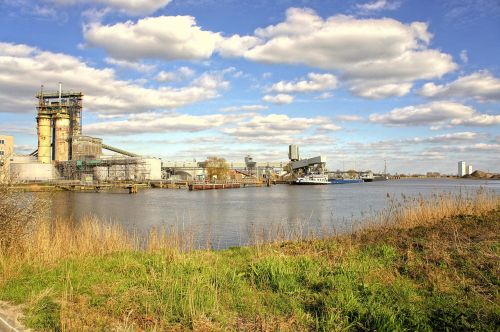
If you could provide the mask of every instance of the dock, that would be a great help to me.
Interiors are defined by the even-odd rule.
[[[206,190],[229,189],[234,189],[250,187],[260,187],[268,183],[260,180],[254,179],[250,179],[246,180],[244,179],[240,181],[226,182],[217,182],[213,183],[209,182],[193,182],[188,184],[188,190],[191,191]]]

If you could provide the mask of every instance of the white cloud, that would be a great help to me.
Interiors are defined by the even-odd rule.
[[[495,77],[487,71],[479,71],[467,76],[463,76],[450,83],[442,85],[437,85],[433,83],[426,83],[419,92],[420,95],[431,98],[449,98],[453,97],[460,98],[472,98],[482,102],[500,102],[500,79]]]
[[[355,121],[361,121],[364,119],[360,116],[354,115],[339,115],[335,117],[337,120],[342,121],[354,122]]]
[[[495,152],[500,152],[500,144],[496,144],[480,143],[476,143],[478,144],[473,145],[473,149],[478,150],[490,151]]]
[[[166,60],[199,60],[211,58],[217,44],[222,38],[219,33],[203,30],[196,25],[195,18],[190,16],[160,16],[140,19],[135,22],[129,21],[112,25],[103,25],[97,22],[84,26],[84,37],[89,45],[104,48],[113,58],[133,61],[144,58],[154,58]]]
[[[259,39],[253,36],[246,36],[234,35],[228,38],[220,39],[217,45],[218,52],[221,56],[228,57],[239,57],[243,56],[246,50],[255,46],[260,43]]]
[[[222,129],[222,132],[243,141],[250,141],[267,142],[277,144],[288,144],[296,141],[300,139],[304,139],[308,136],[300,137],[296,136],[303,134],[305,131],[314,127],[323,128],[323,133],[341,129],[330,123],[329,119],[321,117],[310,118],[300,117],[290,117],[284,114],[271,114],[264,116],[258,115],[247,120],[238,122],[236,126]]]
[[[410,92],[412,85],[411,83],[387,84],[378,85],[371,82],[362,82],[360,83],[355,83],[350,87],[350,91],[354,94],[361,97],[369,99],[380,99],[388,97],[399,96],[403,96]]]
[[[434,136],[424,138],[418,137],[413,138],[404,140],[405,142],[412,143],[437,143],[435,144],[450,143],[468,141],[476,140],[480,135],[474,132],[456,132]]]
[[[290,8],[286,14],[286,20],[278,24],[256,29],[254,35],[242,36],[238,35],[224,36],[218,32],[203,30],[191,16],[166,16],[152,17],[108,25],[95,22],[84,27],[84,37],[89,45],[103,48],[114,58],[132,61],[147,58],[156,58],[166,60],[207,60],[217,51],[222,57],[241,57],[257,62],[302,65],[329,70],[339,71],[342,76],[352,87],[352,91],[359,96],[371,98],[383,98],[393,96],[400,96],[409,92],[414,81],[418,80],[439,78],[452,71],[457,67],[450,55],[428,48],[432,37],[425,22],[416,22],[405,24],[396,20],[387,18],[377,19],[360,19],[349,16],[338,15],[324,19],[310,9]],[[396,84],[404,87],[396,88]]]
[[[265,95],[262,99],[263,101],[268,102],[279,105],[289,104],[293,102],[294,98],[294,96],[286,94],[278,94],[276,95]]]
[[[262,78],[265,79],[267,79],[271,77],[272,75],[272,73],[270,72],[266,72],[262,74]]]
[[[454,119],[450,122],[454,125],[475,126],[485,126],[500,125],[500,115],[480,114],[474,114],[474,115],[468,118],[458,119]]]
[[[372,114],[368,117],[371,122],[380,123],[391,126],[409,126],[432,125],[434,130],[446,126],[456,125],[477,126],[484,126],[500,124],[500,115],[496,115],[480,114],[471,107],[459,103],[451,102],[433,102],[433,103],[394,109],[388,113],[382,114]]]
[[[43,51],[24,45],[2,43],[0,49],[0,111],[7,112],[33,112],[35,103],[31,96],[40,89],[40,84],[45,84],[47,90],[59,82],[63,82],[63,88],[81,91],[85,93],[85,109],[99,114],[120,114],[135,113],[158,109],[172,109],[217,97],[221,91],[228,87],[228,83],[221,72],[207,72],[192,81],[188,86],[177,88],[170,87],[148,88],[133,82],[118,79],[113,69],[99,69],[92,67],[75,57],[68,55]]]
[[[195,71],[189,67],[183,66],[177,69],[178,70],[168,72],[166,71],[161,71],[157,74],[156,79],[157,81],[161,82],[180,81],[191,78],[195,75]]]
[[[416,22],[407,25],[392,19],[358,19],[347,16],[333,16],[324,20],[313,11],[309,9],[289,8],[285,22],[276,25],[256,30],[255,34],[263,39],[263,43],[249,50],[245,57],[253,60],[272,63],[304,64],[325,69],[336,69],[361,64],[367,64],[380,60],[384,65],[390,60],[394,60],[408,52],[412,53],[427,46],[432,36],[428,31],[426,23]]]
[[[29,15],[33,16],[37,18],[54,20],[55,18],[61,22],[67,22],[67,17],[66,13],[62,13],[52,6],[44,3],[35,3],[31,0],[4,0],[0,2],[2,6],[4,16],[8,16],[14,13],[11,9],[14,9],[16,14]]]
[[[323,93],[316,97],[316,99],[320,99],[322,100],[329,99],[334,95],[330,92],[323,92]]]
[[[34,52],[35,48],[32,47],[27,45],[20,44],[16,44],[0,42],[0,56],[15,57],[25,57],[30,55]]]
[[[400,7],[401,3],[399,1],[381,0],[378,0],[374,1],[362,4],[356,4],[356,8],[360,9],[363,12],[376,12],[386,10],[394,10]]]
[[[459,55],[461,60],[462,60],[463,63],[468,63],[468,55],[467,50],[462,50]]]
[[[44,1],[55,3],[61,5],[72,5],[84,3],[90,3],[102,5],[108,8],[117,10],[127,14],[134,15],[143,15],[150,14],[164,7],[169,4],[172,0],[46,0]]]
[[[206,130],[220,126],[227,122],[230,118],[222,114],[202,115],[176,114],[142,114],[138,116],[130,116],[125,120],[101,122],[85,125],[85,133],[99,135],[128,135],[146,133],[190,132],[196,132]]]
[[[337,80],[334,75],[330,74],[309,73],[308,76],[309,80],[304,80],[289,82],[285,81],[281,81],[273,85],[269,90],[278,93],[299,93],[314,92],[318,92],[335,89],[337,85]]]
[[[235,112],[242,111],[251,112],[255,112],[264,110],[268,109],[268,106],[264,105],[242,105],[240,106],[234,106],[222,108],[220,111],[225,112]]]
[[[321,125],[317,127],[316,132],[319,133],[327,133],[341,130],[343,128],[339,126],[332,123],[324,123],[326,124],[321,124]]]
[[[414,80],[429,79],[439,77],[457,68],[451,56],[428,48],[432,35],[429,31],[426,23],[416,22],[405,24],[393,19],[359,19],[352,17],[338,15],[323,19],[310,9],[291,8],[287,12],[287,17],[284,22],[256,30],[255,34],[262,39],[262,43],[248,50],[244,56],[248,59],[255,61],[269,63],[302,64],[328,70],[337,70],[343,73],[343,77],[355,87],[351,91],[361,96],[376,98],[401,95],[408,92]],[[404,84],[404,89],[393,88],[398,84]]]
[[[107,57],[109,58],[105,58],[105,62],[111,65],[114,65],[122,68],[134,70],[140,72],[148,72],[153,71],[156,67],[157,66],[151,65],[150,65],[138,62],[134,62],[123,60],[119,60],[111,58]]]

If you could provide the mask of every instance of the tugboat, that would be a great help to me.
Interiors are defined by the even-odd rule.
[[[293,183],[299,185],[326,185],[330,184],[330,182],[325,174],[309,174],[302,177],[297,178]]]

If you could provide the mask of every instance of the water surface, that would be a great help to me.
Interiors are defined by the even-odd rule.
[[[57,217],[72,217],[78,220],[84,216],[91,214],[103,219],[120,223],[127,229],[146,232],[153,226],[174,226],[182,230],[195,230],[197,241],[203,245],[209,237],[212,247],[219,248],[248,244],[249,235],[256,230],[268,230],[281,224],[295,229],[300,224],[318,232],[326,230],[342,232],[351,230],[353,221],[373,214],[387,206],[388,197],[415,196],[419,195],[428,196],[440,192],[470,193],[482,187],[500,194],[500,181],[463,180],[449,179],[412,179],[410,180],[393,180],[368,183],[319,186],[304,186],[278,185],[270,187],[198,191],[163,189],[151,189],[139,190],[138,194],[130,195],[123,191],[94,193],[60,192],[50,195],[51,206],[50,213]]]

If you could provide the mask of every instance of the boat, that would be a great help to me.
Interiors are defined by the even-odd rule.
[[[330,184],[347,184],[356,183],[360,183],[364,182],[363,179],[351,179],[335,178],[337,179],[333,179],[329,180]]]
[[[386,175],[383,174],[379,175],[375,175],[373,179],[373,181],[385,181],[389,179],[390,178]]]
[[[309,174],[302,177],[297,178],[293,183],[299,185],[326,185],[330,184],[330,181],[329,181],[327,176],[323,174]]]
[[[373,182],[374,180],[374,174],[370,171],[366,171],[368,172],[361,172],[360,175],[360,179],[361,179],[365,182]]]

